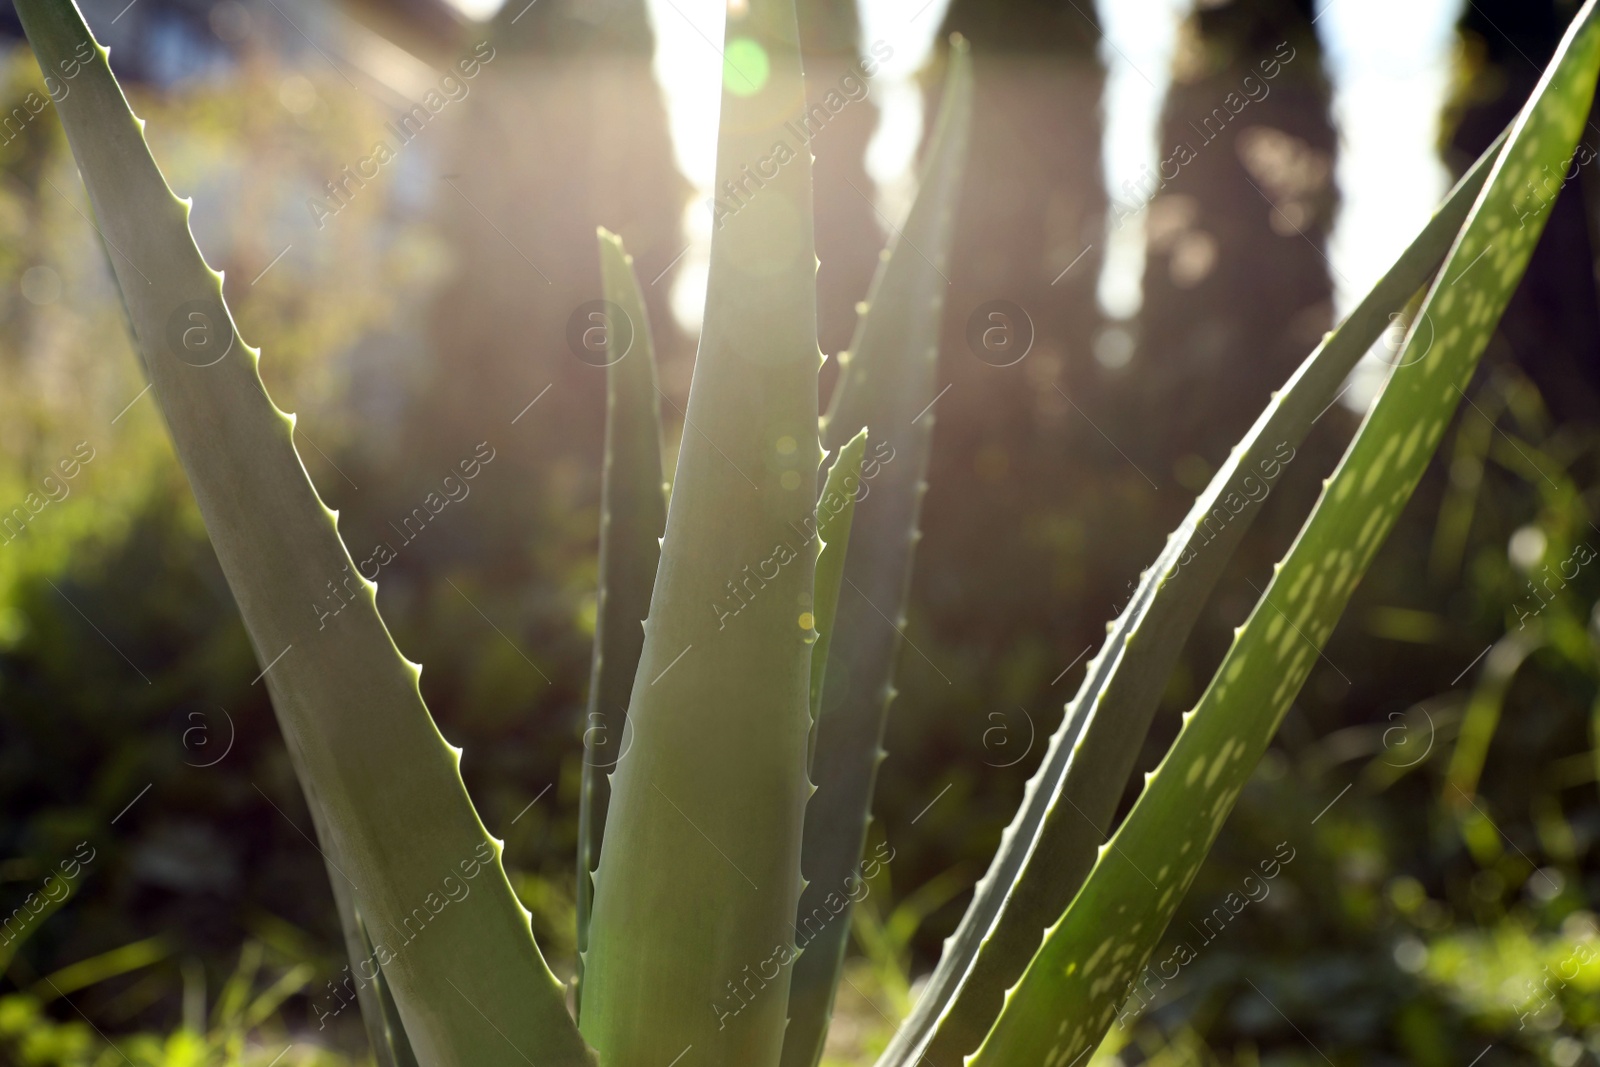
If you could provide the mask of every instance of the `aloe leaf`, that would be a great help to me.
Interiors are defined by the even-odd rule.
[[[814,629],[817,635],[811,654],[809,700],[814,755],[815,732],[823,691],[855,511],[863,491],[862,468],[869,432],[865,428],[840,448],[829,471],[816,511],[815,523],[819,545],[814,582]]]
[[[378,1004],[370,1007],[367,1000],[361,1000],[360,1006],[378,1067],[419,1067],[417,1057],[409,1042],[391,989],[380,969],[375,985]],[[357,914],[362,944],[369,959],[375,951],[372,940]],[[376,1012],[377,1024],[368,1020],[369,1012]]]
[[[500,847],[482,827],[459,776],[459,752],[442,739],[418,691],[419,668],[401,657],[376,610],[374,585],[360,576],[293,448],[293,419],[273,406],[258,376],[258,355],[240,340],[221,297],[221,277],[206,265],[188,228],[189,204],[172,195],[106,62],[106,56],[69,0],[21,0],[16,9],[43,68],[75,74],[74,89],[57,106],[112,262],[154,391],[259,659],[282,731],[323,811],[328,861],[350,885],[418,1058],[431,1065],[522,1065],[532,1055],[549,1064],[583,1064],[590,1059],[500,864]]]
[[[405,1032],[397,1007],[383,977],[381,966],[372,966],[376,949],[361,917],[351,888],[324,850],[324,863],[332,891],[349,962],[348,972],[377,1067],[417,1067],[416,1058]],[[291,750],[291,761],[300,780],[317,840],[325,851],[329,847],[330,835],[324,819],[322,806],[310,791],[307,775]]]
[[[581,1006],[583,957],[587,949],[592,894],[592,873],[598,864],[610,792],[609,777],[628,748],[627,707],[644,640],[643,622],[648,614],[666,516],[655,355],[643,296],[620,238],[602,229],[598,234],[603,291],[610,306],[600,314],[611,316],[620,311],[623,320],[598,324],[607,333],[607,411],[601,509],[598,600],[589,693],[584,726],[584,760],[581,775],[577,901],[579,968],[578,998]]]
[[[784,1067],[811,1067],[820,1056],[850,929],[848,906],[838,907],[860,881],[859,871],[887,713],[893,697],[893,668],[901,640],[900,629],[884,620],[904,616],[930,446],[941,309],[948,284],[942,272],[952,238],[954,209],[962,178],[972,109],[971,59],[965,41],[953,40],[943,102],[917,196],[901,236],[892,243],[875,279],[848,358],[841,355],[842,368],[823,433],[828,448],[842,448],[860,428],[870,426],[874,441],[865,462],[836,626],[838,638],[826,649],[828,678],[819,701],[812,778],[818,788],[807,809],[801,869],[808,880],[797,916],[797,932],[807,943],[794,969],[783,1059]]]
[[[1443,259],[1490,173],[1505,139],[1503,133],[1463,178],[1410,246],[1349,315],[1302,364],[1225,462],[1143,578],[1086,674],[975,896],[910,1017],[880,1061],[885,1065],[957,1062],[976,1048],[999,1013],[1004,992],[1021,975],[1049,927],[1072,900],[1096,859],[1176,658],[1241,538],[1312,425],[1335,400],[1342,382]]]
[[[1163,761],[1016,985],[1007,992],[1001,1014],[972,1061],[980,1067],[1027,1063],[1067,1064],[1097,1044],[1168,924],[1242,787],[1321,650],[1351,594],[1423,473],[1534,247],[1549,211],[1544,172],[1563,174],[1588,112],[1600,63],[1600,24],[1593,18],[1597,0],[1588,0],[1528,106],[1524,109],[1398,357],[1394,371],[1297,538]]]
[[[352,982],[369,1043],[378,1067],[397,1067],[399,1062],[391,1029],[391,1020],[385,1018],[385,1005],[378,984],[381,980],[381,968],[375,981]],[[344,885],[337,869],[330,862],[325,864],[327,875],[332,885],[350,969],[372,958],[374,947],[361,921],[348,886]],[[395,1036],[404,1041],[403,1027],[397,1018],[392,1020]]]
[[[617,1067],[666,1063],[692,1049],[695,1064],[762,1065],[777,1062],[785,1024],[803,817],[810,788],[806,773],[815,550],[806,526],[816,502],[821,451],[817,434],[815,276],[809,152],[794,131],[803,128],[803,95],[794,0],[752,0],[728,9],[717,169],[718,192],[704,323],[638,672],[629,706],[631,746],[614,771],[603,853],[596,872],[580,1026],[605,1063]]]

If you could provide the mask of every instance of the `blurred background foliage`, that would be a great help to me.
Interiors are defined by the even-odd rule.
[[[654,29],[641,0],[512,2],[483,27],[424,0],[333,4],[145,0],[136,7],[86,2],[175,189],[194,198],[193,224],[279,406],[297,413],[304,461],[358,561],[386,542],[379,604],[450,742],[555,967],[570,974],[580,721],[593,619],[603,375],[566,352],[567,316],[598,292],[593,226],[624,235],[645,285],[674,436],[692,368],[694,330],[668,294],[702,256],[709,220],[677,158],[653,64]],[[1093,7],[1070,0],[950,0],[941,27],[972,39],[980,86],[973,153],[952,264],[930,495],[870,845],[895,852],[859,909],[828,1062],[866,1064],[883,1047],[986,864],[1102,628],[1218,462],[1336,314],[1328,241],[1340,208],[1338,130],[1310,0],[1207,0],[1183,18],[1156,140],[1177,144],[1282,43],[1292,48],[1270,95],[1147,198],[1142,308],[1118,319],[1096,301],[1106,233],[1128,200],[1101,175],[1107,52]],[[1600,753],[1597,473],[1600,462],[1600,323],[1594,238],[1600,231],[1600,173],[1590,164],[1562,192],[1543,242],[1445,445],[1246,792],[1153,967],[1094,1060],[1095,1064],[1600,1064]],[[60,127],[47,110],[0,130],[0,942],[0,1062],[32,1065],[351,1064],[366,1058],[362,1028],[337,991],[344,963],[325,872],[249,646],[141,373]],[[1438,152],[1458,173],[1516,111],[1576,7],[1562,0],[1474,0],[1461,18]],[[876,95],[846,108],[816,141],[821,346],[843,349],[893,215],[894,188],[875,190],[865,160],[880,105]],[[1343,447],[1357,415],[1335,404],[1288,468],[1184,654],[1141,762],[1153,768]],[[814,101],[869,50],[853,0],[803,4]],[[1026,360],[1002,369],[973,358],[964,337],[971,309],[998,296],[1028,309],[1036,336]],[[438,117],[371,180],[348,178],[403,107],[432,88],[449,98]],[[0,111],[49,90],[5,12]],[[491,455],[468,492],[416,530],[401,527],[460,460]],[[480,45],[493,55],[451,88],[440,72]],[[938,49],[922,81],[937,96]]]

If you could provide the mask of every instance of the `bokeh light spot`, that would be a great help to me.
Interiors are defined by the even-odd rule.
[[[37,305],[46,305],[54,302],[61,296],[62,286],[60,277],[54,269],[46,265],[37,265],[27,269],[22,276],[20,284],[23,295],[31,303]]]
[[[723,83],[726,90],[738,96],[749,96],[759,92],[766,83],[770,73],[770,63],[766,51],[758,42],[749,38],[735,38],[727,44],[724,54]]]

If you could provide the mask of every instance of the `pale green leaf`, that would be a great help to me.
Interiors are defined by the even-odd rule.
[[[827,477],[815,513],[815,524],[819,545],[814,584],[813,628],[816,634],[811,656],[809,697],[814,749],[816,725],[825,682],[829,650],[836,627],[835,623],[855,512],[864,488],[862,481],[862,468],[869,432],[864,428],[839,449]]]
[[[1177,656],[1228,561],[1314,422],[1332,405],[1350,372],[1444,258],[1499,155],[1503,134],[1468,172],[1420,234],[1344,321],[1304,362],[1226,461],[1149,570],[1088,669],[985,877],[918,1002],[882,1059],[884,1064],[957,1061],[976,1048],[1001,1009],[1003,994],[1020,976],[1051,925],[1072,899],[1095,861]]]
[[[602,229],[598,235],[603,292],[609,306],[595,312],[605,319],[594,326],[605,333],[607,397],[604,463],[602,485],[598,599],[589,692],[583,731],[584,750],[580,797],[577,902],[580,1006],[582,993],[582,961],[587,949],[593,872],[598,864],[610,791],[609,777],[628,748],[627,706],[638,667],[666,515],[657,379],[651,332],[642,293],[620,238]]]
[[[188,227],[189,206],[169,191],[100,49],[71,0],[22,0],[16,5],[32,46],[45,70],[76,70],[73,90],[56,104],[93,207],[158,402],[257,655],[284,735],[324,820],[327,862],[348,882],[418,1058],[429,1065],[516,1066],[537,1055],[542,1064],[585,1064],[590,1056],[566,1010],[561,987],[546,966],[500,863],[500,847],[479,822],[459,775],[459,752],[444,742],[420,698],[417,667],[400,656],[375,608],[375,585],[358,573],[293,446],[293,419],[272,405],[257,373],[257,356],[238,335],[221,297],[221,277],[205,265]]]
[[[828,900],[848,900],[857,883],[887,714],[894,695],[893,678],[907,599],[934,419],[939,334],[955,208],[962,182],[972,109],[972,64],[965,40],[952,40],[940,112],[910,214],[881,264],[834,394],[823,433],[828,448],[841,448],[861,427],[870,427],[873,440],[863,467],[862,487],[841,589],[836,640],[827,651],[830,679],[819,702],[812,779],[818,789],[806,811],[802,870],[808,881],[795,923],[804,951],[794,970],[782,1067],[813,1067],[821,1054],[851,924],[849,906],[836,911]]]
[[[804,98],[793,0],[752,0],[728,12],[717,172],[718,194],[704,322],[643,647],[629,707],[630,747],[615,769],[602,858],[596,872],[580,1022],[583,1033],[612,1067],[666,1063],[691,1049],[695,1065],[776,1063],[783,1038],[800,867],[800,836],[806,801],[812,596],[816,550],[806,524],[815,506],[821,452],[817,435],[815,277],[809,150],[798,139]]]

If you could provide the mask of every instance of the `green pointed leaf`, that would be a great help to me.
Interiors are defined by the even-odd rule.
[[[811,656],[809,696],[813,744],[840,595],[855,510],[862,491],[861,471],[869,432],[864,428],[839,450],[830,469],[817,507],[815,523],[819,545],[815,577],[814,629],[816,637]]]
[[[358,572],[293,448],[293,419],[272,405],[257,373],[257,355],[240,340],[222,299],[220,277],[205,264],[188,229],[188,204],[170,193],[99,47],[70,0],[20,0],[16,9],[43,68],[76,72],[73,91],[56,103],[110,256],[153,388],[260,662],[279,722],[322,812],[329,864],[348,882],[419,1060],[434,1065],[582,1064],[590,1060],[500,864],[499,846],[482,827],[459,776],[459,754],[440,737],[418,691],[418,668],[400,656],[375,608],[375,587]]]
[[[640,663],[629,706],[631,745],[616,767],[590,926],[580,1027],[606,1063],[619,1067],[667,1063],[691,1049],[694,1064],[742,1066],[776,1063],[783,1035],[800,868],[800,833],[809,787],[806,772],[815,551],[807,525],[815,506],[821,453],[817,433],[815,274],[809,150],[798,138],[804,104],[794,0],[754,0],[728,10],[717,169],[718,192],[704,324]]]
[[[1600,25],[1588,0],[1518,122],[1398,357],[1393,374],[1287,555],[1162,763],[1015,987],[1006,994],[1004,1009],[972,1061],[980,1067],[1033,1063],[1067,1064],[1097,1044],[1149,958],[1276,727],[1318,656],[1351,594],[1422,475],[1541,233],[1554,190],[1545,175],[1565,173],[1593,97],[1600,56]]]
[[[606,332],[607,413],[601,511],[598,600],[589,693],[584,726],[584,759],[581,777],[577,901],[580,1006],[592,897],[592,873],[598,864],[610,791],[609,778],[628,745],[627,706],[638,667],[666,517],[658,394],[653,343],[643,296],[620,238],[602,229],[598,234],[603,291],[609,306],[598,314],[621,319],[597,324]]]
[[[1001,1010],[1003,994],[1021,975],[1051,925],[1075,895],[1096,859],[1177,656],[1230,557],[1311,426],[1334,400],[1349,373],[1442,261],[1488,177],[1505,139],[1502,134],[1463,178],[1420,234],[1344,321],[1304,362],[1223,465],[1142,580],[1087,672],[990,867],[915,1008],[883,1057],[882,1064],[958,1062],[976,1048]]]
[[[840,638],[827,648],[829,678],[819,702],[812,777],[818,789],[807,808],[802,868],[807,881],[795,925],[804,950],[794,968],[783,1067],[812,1067],[820,1058],[850,927],[849,908],[837,913],[825,901],[849,898],[859,872],[901,633],[888,619],[901,619],[905,609],[930,446],[941,312],[948,283],[942,272],[952,238],[954,211],[962,180],[972,109],[971,59],[965,41],[953,40],[943,102],[911,214],[880,267],[833,398],[824,431],[827,447],[840,448],[865,426],[874,436],[863,466],[861,492],[844,572],[836,629]]]
[[[324,852],[324,860],[349,961],[345,978],[336,983],[339,988],[354,988],[362,1019],[377,1067],[416,1067],[416,1060],[391,992],[383,978],[381,966],[373,966],[376,949],[360,915],[352,889],[326,854],[330,838],[319,803],[315,801],[307,784],[308,778],[291,751],[291,761],[301,782],[319,848]],[[341,993],[335,1004],[326,997],[318,997],[313,1008],[322,1029],[324,1012],[338,1013],[344,1004]]]
[[[360,1000],[360,1007],[378,1067],[419,1067],[415,1051],[411,1048],[392,990],[380,970],[374,984],[377,994],[377,1005],[370,1005],[366,999]],[[365,950],[367,959],[372,958],[376,950],[364,923],[357,914],[361,942]]]

